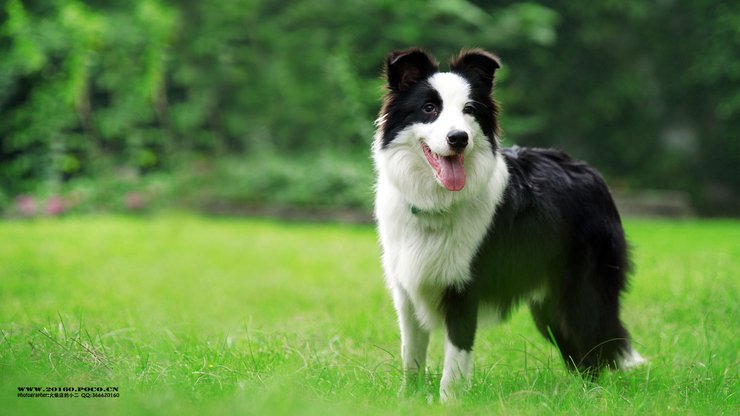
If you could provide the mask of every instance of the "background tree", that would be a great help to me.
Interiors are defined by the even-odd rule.
[[[44,2],[8,0],[0,15],[0,207],[19,194],[59,193],[81,181],[96,181],[125,172],[135,177],[170,176],[193,170],[193,160],[217,170],[220,166],[244,164],[233,177],[244,177],[243,190],[260,182],[301,190],[305,203],[319,199],[330,182],[347,192],[353,187],[368,187],[368,150],[381,91],[380,64],[388,51],[419,44],[443,59],[465,46],[480,46],[498,53],[504,61],[496,94],[504,109],[503,125],[507,143],[559,147],[598,166],[616,189],[674,189],[687,191],[702,214],[740,214],[740,116],[740,5],[730,1],[620,2],[551,1],[546,3],[499,1],[436,0],[432,2],[376,0],[336,2],[321,0],[273,1],[259,0],[169,1],[161,0]],[[295,175],[260,161],[277,154],[291,161]],[[340,165],[316,162],[339,158],[360,162]],[[309,187],[305,180],[325,183]]]

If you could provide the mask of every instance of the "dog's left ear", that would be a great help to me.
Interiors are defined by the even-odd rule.
[[[412,48],[393,52],[386,57],[385,73],[388,83],[388,87],[391,91],[400,92],[407,90],[420,81],[428,77],[438,70],[438,62],[429,54],[421,48]]]
[[[477,87],[484,89],[489,93],[491,93],[495,71],[501,67],[500,59],[492,54],[481,49],[464,50],[456,57],[449,62],[451,72],[456,72],[462,75]]]

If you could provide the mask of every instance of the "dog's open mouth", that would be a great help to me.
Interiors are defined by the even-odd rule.
[[[466,174],[464,168],[464,155],[460,154],[449,156],[442,156],[435,153],[423,142],[421,144],[425,156],[428,162],[435,172],[435,176],[447,190],[454,191],[458,191],[463,189],[466,181]]]

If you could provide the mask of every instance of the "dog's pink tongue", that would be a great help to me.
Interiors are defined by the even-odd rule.
[[[455,155],[457,156],[439,157],[440,170],[438,176],[445,188],[451,191],[458,191],[464,188],[466,178],[466,174],[463,165],[463,155]]]

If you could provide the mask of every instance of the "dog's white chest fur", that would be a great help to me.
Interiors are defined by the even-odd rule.
[[[391,289],[402,288],[413,303],[416,314],[421,324],[428,328],[436,327],[441,323],[442,317],[438,310],[440,298],[447,287],[464,285],[470,277],[471,263],[484,237],[493,218],[494,212],[501,199],[508,180],[508,171],[502,157],[491,152],[489,156],[480,155],[491,170],[481,177],[487,180],[471,184],[469,193],[460,195],[460,199],[437,211],[423,210],[413,214],[408,198],[381,172],[378,179],[375,211],[383,252],[383,262],[387,282]]]

